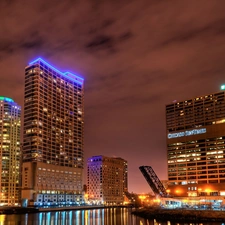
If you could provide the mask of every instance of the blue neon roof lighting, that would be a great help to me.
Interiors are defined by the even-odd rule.
[[[40,61],[41,62],[45,65],[47,66],[56,72],[65,77],[76,82],[80,84],[83,84],[83,80],[85,80],[83,78],[74,74],[70,72],[67,72],[63,73],[54,67],[52,66],[41,58],[40,57],[29,63],[29,65],[30,65],[34,64]]]

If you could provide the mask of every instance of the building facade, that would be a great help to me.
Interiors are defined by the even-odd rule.
[[[24,113],[24,121],[22,171],[22,198],[28,199],[30,205],[78,204],[83,201],[82,192],[83,156],[83,138],[84,116],[84,106],[83,102],[84,94],[84,86],[83,79],[69,72],[63,73],[58,70],[40,58],[39,58],[29,64],[25,69],[25,90]]]
[[[168,193],[174,196],[225,196],[225,91],[197,97],[179,102],[175,102],[166,106],[167,147],[168,161]]]
[[[0,96],[0,159],[1,157],[0,164],[0,205],[7,205],[7,206],[20,204],[20,155],[21,157],[20,150],[20,139],[21,117],[21,107],[10,98]]]
[[[97,204],[114,205],[123,204],[125,195],[124,194],[128,187],[127,184],[127,161],[121,158],[117,158],[102,156],[94,156],[88,159],[87,174],[87,184],[88,182],[87,188],[88,198],[89,202],[93,204]]]

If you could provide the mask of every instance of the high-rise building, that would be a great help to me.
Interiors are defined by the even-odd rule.
[[[172,103],[166,106],[167,147],[168,161],[168,193],[177,196],[220,196],[225,195],[225,92],[224,91],[216,93],[205,95],[182,101]]]
[[[115,204],[123,204],[124,200],[124,194],[127,189],[127,161],[121,158],[117,158],[102,156],[94,156],[88,159],[87,178],[87,184],[88,200],[93,203],[98,204],[114,205]]]
[[[21,116],[21,107],[10,98],[0,96],[0,160],[0,205],[18,205],[20,202],[20,138]]]
[[[29,200],[29,204],[39,205],[68,204],[76,204],[82,201],[82,197],[83,149],[84,106],[83,102],[84,94],[84,84],[83,79],[69,72],[63,73],[58,70],[40,58],[39,58],[29,64],[25,69],[25,90],[24,113],[23,153],[22,166],[22,198]]]

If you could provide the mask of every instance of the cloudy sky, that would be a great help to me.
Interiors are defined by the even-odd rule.
[[[151,191],[149,187],[139,171],[138,167],[142,165],[151,165],[161,180],[167,179],[165,110],[165,105],[170,103],[174,100],[182,100],[219,91],[220,85],[225,82],[225,0],[95,0],[0,0],[0,94],[12,98],[23,106],[24,86],[24,67],[35,58],[41,57],[62,71],[70,71],[82,76],[85,80],[85,158],[95,155],[100,155],[122,157],[128,161],[129,173],[129,191],[140,193]]]

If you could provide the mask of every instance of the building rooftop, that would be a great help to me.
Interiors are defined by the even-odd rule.
[[[14,100],[10,98],[4,96],[0,96],[0,101],[13,102],[14,102]]]
[[[70,72],[64,72],[64,73],[60,71],[51,65],[41,58],[38,58],[33,61],[29,63],[29,67],[30,66],[36,63],[41,63],[52,69],[52,70],[65,77],[76,82],[76,83],[83,84],[84,79],[81,77],[74,74]]]

